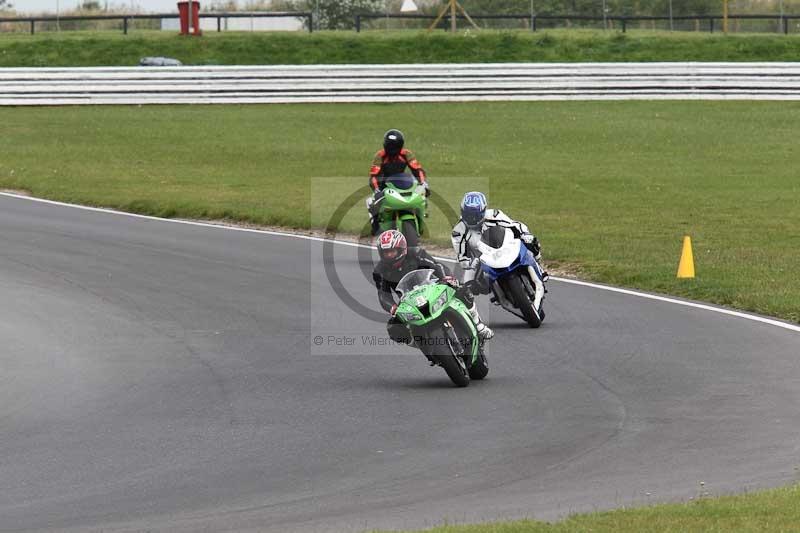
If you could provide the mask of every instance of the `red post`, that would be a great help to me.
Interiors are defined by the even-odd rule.
[[[201,31],[199,25],[199,17],[200,3],[196,0],[192,0],[190,1],[183,1],[177,2],[179,12],[180,24],[180,33],[188,35],[201,35]]]

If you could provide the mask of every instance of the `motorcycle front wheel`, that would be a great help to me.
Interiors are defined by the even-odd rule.
[[[409,247],[415,247],[419,245],[419,237],[416,225],[414,220],[403,220],[399,229],[406,239]]]
[[[473,380],[480,380],[484,379],[487,375],[489,371],[487,360],[482,347],[481,346],[478,356],[477,361],[469,367],[468,371],[469,377]]]
[[[523,282],[518,275],[512,275],[507,277],[506,281],[509,293],[515,305],[520,311],[531,328],[539,328],[541,324],[541,319],[534,307],[532,302]]]
[[[463,360],[455,354],[454,348],[450,345],[450,341],[443,330],[442,334],[435,337],[430,337],[429,340],[432,344],[431,354],[439,363],[444,369],[451,381],[458,387],[465,387],[469,385],[470,379],[470,375]]]

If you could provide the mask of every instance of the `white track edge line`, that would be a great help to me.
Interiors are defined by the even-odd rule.
[[[5,192],[0,192],[0,195],[35,202],[89,211],[112,214],[142,219],[243,232],[302,239],[319,242],[331,242],[335,244],[352,247],[372,249],[372,247],[364,244],[325,238],[308,235],[260,229],[247,228],[179,219],[171,219],[126,212],[108,208],[101,208],[68,203]],[[588,287],[611,292],[708,311],[765,324],[791,331],[800,333],[800,325],[796,325],[775,319],[706,304],[678,299],[654,294],[578,280],[551,276],[552,280],[564,283]],[[457,262],[450,258],[434,256],[437,260],[453,263]]]

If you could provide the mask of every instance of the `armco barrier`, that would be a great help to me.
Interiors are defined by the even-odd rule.
[[[137,21],[160,21],[166,19],[179,19],[179,13],[144,14],[80,15],[24,17],[0,17],[0,23],[23,24],[29,24],[30,35],[36,33],[37,23],[44,23],[48,22],[57,24],[71,22],[71,23],[101,21],[120,21],[123,33],[128,35],[130,25]],[[290,18],[303,19],[307,30],[312,33],[314,24],[313,13],[309,12],[265,12],[200,12],[198,15],[200,19],[216,19],[216,26],[217,32],[222,32],[222,20],[245,18],[255,19],[268,18]]]
[[[471,14],[469,18],[476,22],[507,21],[523,22],[534,33],[543,23],[549,27],[570,27],[572,23],[594,25],[611,29],[620,29],[625,34],[629,25],[648,23],[654,24],[658,22],[666,24],[671,29],[675,23],[694,22],[696,31],[701,31],[701,22],[704,30],[712,33],[724,30],[724,16],[720,14],[716,15],[683,15],[669,16],[633,15],[629,16],[609,14],[605,16],[566,14],[519,14],[485,15]],[[727,17],[730,23],[751,22],[755,21],[774,22],[777,28],[788,34],[792,22],[800,19],[800,15],[790,14],[729,14]],[[383,21],[383,27],[387,26],[389,20],[414,20],[434,22],[436,15],[397,13],[391,14],[356,14],[354,20],[355,32],[361,32],[363,21]],[[451,23],[449,13],[440,20],[440,27],[445,28]],[[462,15],[456,15],[460,25],[469,21]]]
[[[593,63],[571,64],[540,63],[534,64],[318,65],[314,66],[188,67],[18,68],[0,69],[0,105],[131,104],[349,102],[475,101],[480,100],[610,100],[633,99],[699,99],[800,100],[800,63]]]

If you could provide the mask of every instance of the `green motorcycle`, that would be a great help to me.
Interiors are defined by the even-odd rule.
[[[423,234],[425,230],[424,220],[427,208],[427,200],[425,188],[412,176],[403,174],[388,177],[384,179],[384,188],[381,197],[378,201],[378,223],[381,232],[391,229],[397,229],[405,236],[409,246],[418,246],[419,236]]]
[[[397,307],[395,317],[407,326],[413,339],[413,345],[419,348],[433,364],[441,366],[456,386],[463,387],[469,385],[470,379],[482,380],[488,373],[488,366],[482,343],[479,338],[468,309],[460,299],[456,298],[456,290],[448,284],[439,281],[432,269],[420,269],[408,273],[399,282],[396,289],[400,294],[400,301]]]

